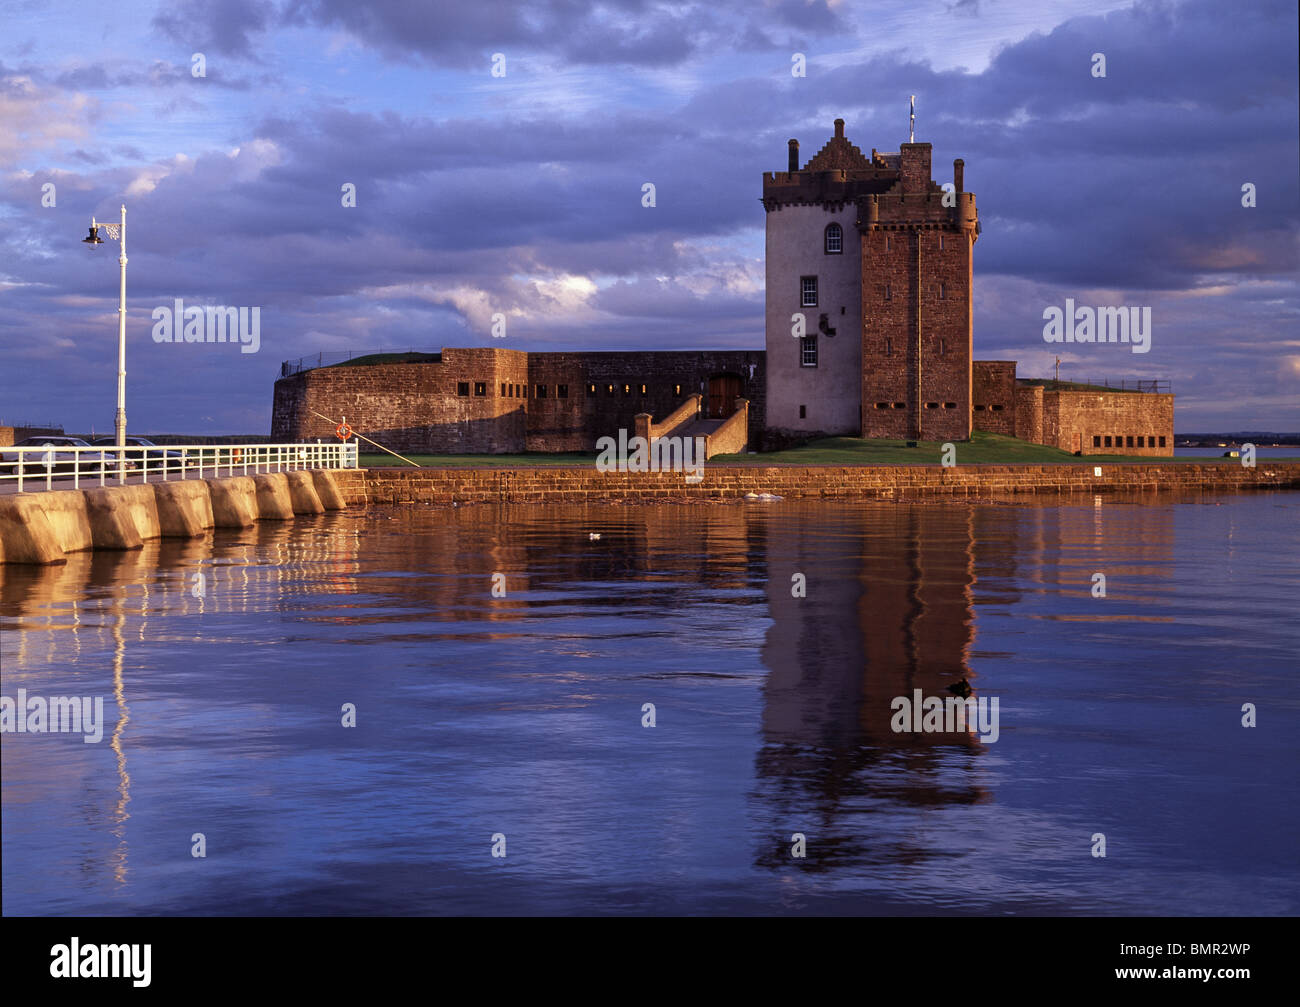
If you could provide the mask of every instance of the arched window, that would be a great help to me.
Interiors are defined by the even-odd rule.
[[[826,227],[824,237],[826,254],[838,254],[842,253],[843,240],[843,233],[841,225],[837,223],[831,223]]]

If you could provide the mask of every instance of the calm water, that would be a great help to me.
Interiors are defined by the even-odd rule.
[[[3,912],[12,914],[637,913],[1298,913],[1300,494],[1263,493],[1135,503],[1087,498],[1063,506],[774,503],[709,507],[415,507],[333,515],[121,554],[84,554],[53,570],[0,567],[2,694],[104,696],[107,730],[97,745],[68,734],[3,735]],[[935,694],[962,677],[1000,704],[1000,739],[985,745],[970,733],[902,734],[890,730],[892,697]],[[1091,597],[1092,573],[1107,575],[1107,598]],[[1258,728],[1240,726],[1245,702],[1257,704]],[[357,727],[340,727],[342,704],[356,704]],[[806,835],[807,857],[791,858],[791,834]],[[1091,856],[1093,833],[1106,834],[1107,858]],[[207,858],[191,857],[192,834],[205,834]],[[492,573],[505,573],[506,597],[492,597]],[[491,857],[493,834],[506,835],[506,858]],[[655,704],[657,727],[641,727],[644,703]],[[807,597],[790,596],[795,573],[806,576]]]

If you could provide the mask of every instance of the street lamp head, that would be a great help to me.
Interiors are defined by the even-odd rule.
[[[85,243],[94,244],[104,243],[103,242],[98,233],[98,227],[93,225],[89,227],[89,236],[81,240]]]

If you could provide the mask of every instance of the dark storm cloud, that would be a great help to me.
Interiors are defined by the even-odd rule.
[[[693,53],[698,26],[698,10],[682,11],[678,5],[641,0],[593,4],[563,1],[548,3],[521,4],[500,0],[482,0],[476,3],[437,5],[412,4],[403,0],[383,0],[362,4],[330,0],[290,0],[280,12],[285,23],[341,29],[387,54],[416,56],[441,65],[461,67],[482,62],[482,53],[499,50],[552,52],[571,62],[589,64],[626,63],[650,66],[676,63]]]
[[[1285,148],[1294,138],[1294,82],[1286,83],[1286,62],[1256,58],[1276,42],[1280,4],[1242,9],[1225,39],[1210,4],[1177,10],[1147,7],[1072,22],[1004,49],[985,73],[936,72],[927,65],[888,57],[825,72],[818,103],[846,108],[851,140],[896,150],[903,116],[862,100],[911,88],[921,95],[921,137],[936,140],[935,177],[949,179],[954,154],[967,160],[967,186],[979,196],[987,232],[977,253],[980,270],[1075,284],[1176,289],[1206,272],[1285,272],[1294,269],[1295,188],[1285,176],[1295,165]],[[656,114],[628,110],[592,122],[488,117],[438,120],[324,108],[312,115],[263,120],[255,135],[272,139],[284,156],[254,178],[231,184],[232,163],[225,156],[199,157],[193,178],[171,175],[150,197],[170,221],[193,217],[194,187],[214,193],[233,211],[225,220],[234,233],[273,242],[278,235],[319,235],[326,210],[336,234],[374,229],[419,246],[477,249],[531,246],[544,261],[547,247],[666,233],[685,237],[756,226],[757,171],[782,167],[785,135],[803,134],[805,161],[825,142],[831,124],[810,121],[802,84],[768,77],[706,86],[679,109]],[[313,3],[293,6],[298,17],[367,19],[370,31],[414,32],[419,24],[401,4],[361,7]],[[534,13],[513,6],[503,18],[503,37],[553,36],[559,18],[586,23],[595,15],[561,3]],[[467,39],[486,31],[491,4],[447,16],[440,38]],[[1240,183],[1253,181],[1278,212],[1253,215],[1239,207]],[[339,185],[348,180],[361,187],[358,213],[337,213]],[[225,20],[264,24],[266,11],[244,3],[222,12]],[[1087,72],[1092,51],[1107,53],[1108,77],[1098,81]],[[640,185],[649,180],[659,188],[656,210],[640,207]],[[623,13],[652,16],[654,4],[633,3]],[[790,20],[787,6],[767,10],[773,21]]]
[[[784,169],[787,137],[799,137],[805,162],[828,140],[837,114],[862,149],[896,150],[906,135],[908,93],[918,94],[918,139],[933,141],[935,180],[949,180],[953,156],[966,160],[966,185],[979,199],[984,231],[975,251],[977,355],[1038,360],[1042,306],[1086,288],[1109,288],[1138,303],[1159,299],[1164,333],[1150,359],[1126,358],[1122,368],[1173,377],[1188,402],[1225,393],[1247,373],[1265,393],[1281,397],[1296,379],[1283,365],[1296,323],[1297,139],[1293,4],[1141,6],[1103,17],[1080,18],[1003,48],[982,74],[937,69],[902,52],[839,64],[810,49],[809,78],[791,79],[780,41],[795,31],[853,31],[846,8],[802,3],[685,9],[654,4],[461,5],[432,17],[397,3],[346,5],[321,1],[279,7],[242,2],[221,8],[172,5],[159,27],[185,48],[258,57],[265,40],[286,22],[346,30],[378,50],[448,66],[480,62],[484,51],[538,50],[568,64],[657,66],[690,58],[725,34],[747,51],[776,47],[676,99],[582,115],[565,108],[417,114],[364,110],[315,95],[225,126],[184,158],[146,164],[134,142],[116,145],[108,163],[85,136],[45,141],[43,130],[67,124],[32,120],[33,152],[0,190],[7,226],[0,240],[13,281],[0,335],[23,359],[55,362],[82,345],[110,355],[115,267],[110,257],[75,247],[89,213],[112,214],[125,193],[131,210],[131,323],[148,353],[149,307],[171,300],[262,305],[269,324],[262,354],[205,374],[230,393],[230,416],[265,413],[269,371],[277,360],[323,350],[487,343],[477,302],[526,312],[514,332],[520,346],[614,348],[763,344],[762,262],[747,261],[739,239],[762,233],[760,172]],[[187,66],[0,67],[0,93],[17,105],[38,100],[43,87],[65,92],[151,85],[160,101],[190,97]],[[566,276],[615,278],[567,316],[554,290],[533,283]],[[59,177],[59,212],[39,208],[40,183]],[[1258,185],[1260,209],[1240,207],[1242,182]],[[1107,78],[1090,76],[1091,54],[1106,53]],[[344,182],[357,185],[357,208],[339,205]],[[1191,287],[1228,285],[1220,296],[1187,297]],[[81,361],[68,374],[101,374],[102,361]],[[642,183],[656,185],[657,207],[641,206]],[[68,171],[55,173],[45,155],[55,148]],[[266,83],[244,81],[254,96]]]
[[[977,268],[1062,283],[1167,290],[1192,284],[1201,273],[1292,274],[1297,266],[1294,236],[1300,213],[1296,188],[1296,62],[1282,56],[1280,24],[1295,23],[1294,4],[1258,4],[1234,10],[1232,32],[1224,32],[1220,7],[1205,3],[1175,8],[1151,5],[1071,22],[1003,49],[984,73],[936,72],[925,65],[886,59],[830,72],[827,90],[847,103],[903,85],[919,94],[920,139],[935,140],[935,179],[951,179],[951,157],[966,159],[966,187],[977,193],[986,234],[977,251]],[[1242,209],[1241,186],[1247,181],[1268,195],[1269,213]],[[1105,53],[1107,76],[1099,80],[1090,74],[1092,53]],[[850,139],[865,139],[866,131],[851,120]]]
[[[386,55],[420,58],[441,66],[462,67],[483,64],[483,53],[501,50],[549,53],[572,64],[658,66],[674,65],[718,44],[764,49],[776,45],[769,33],[787,29],[801,33],[848,34],[851,29],[826,0],[778,0],[766,3],[741,2],[685,5],[654,0],[610,0],[597,4],[568,0],[522,4],[509,0],[489,0],[460,4],[413,3],[409,0],[372,0],[363,4],[344,0],[287,0],[278,6],[258,0],[187,0],[162,6],[153,23],[165,35],[178,43],[257,60],[260,39],[274,24],[340,29]]]
[[[161,6],[153,21],[154,26],[166,37],[196,52],[213,52],[253,59],[258,58],[253,39],[261,35],[270,24],[275,8],[269,0],[174,0]]]

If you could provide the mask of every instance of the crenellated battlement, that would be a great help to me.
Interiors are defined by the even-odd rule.
[[[912,226],[978,230],[978,218],[973,194],[964,192],[964,162],[958,158],[954,163],[953,185],[957,204],[944,206],[944,188],[931,177],[932,144],[926,143],[903,143],[898,152],[882,152],[872,148],[869,158],[844,136],[844,120],[836,119],[834,135],[804,167],[799,167],[799,140],[789,140],[789,161],[786,172],[764,172],[762,201],[768,213],[790,206],[819,206],[835,211],[854,203],[862,211],[874,200],[876,217],[870,220],[860,212],[859,226]]]

